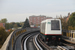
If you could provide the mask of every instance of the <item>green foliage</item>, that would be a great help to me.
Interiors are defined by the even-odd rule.
[[[75,30],[75,25],[73,28],[72,26],[68,26],[68,30]]]
[[[14,28],[18,28],[17,24],[14,24]]]
[[[22,27],[24,23],[22,22],[15,22],[7,23],[7,19],[5,18],[3,19],[2,20],[1,18],[0,23],[5,23],[5,29],[9,29],[14,28]]]
[[[58,18],[61,20],[62,24],[62,29],[69,30],[75,30],[75,12],[73,13],[72,13],[67,23],[64,18]]]
[[[14,25],[11,23],[9,23],[9,28],[13,28]]]
[[[5,27],[6,29],[17,28],[22,26],[22,24],[20,23],[10,22],[12,23],[5,23]]]
[[[29,20],[27,18],[25,22],[24,23],[24,24],[22,28],[30,27],[29,22]]]
[[[7,19],[5,17],[3,20],[2,18],[0,22],[3,23],[7,23]]]
[[[10,34],[13,30],[11,28],[10,31],[8,33]]]
[[[20,23],[16,23],[18,27],[21,27]]]
[[[2,46],[8,35],[8,33],[6,32],[4,28],[0,27],[0,48]]]
[[[66,29],[67,31],[68,27],[68,22],[67,24],[64,18],[58,18],[61,20],[62,28],[62,29]]]
[[[10,27],[9,23],[6,23],[5,25],[5,29],[10,29],[10,28],[9,25]]]
[[[70,25],[74,27],[75,25],[75,12],[73,13],[72,13],[69,19]]]

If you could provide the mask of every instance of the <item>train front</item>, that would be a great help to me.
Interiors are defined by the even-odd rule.
[[[61,40],[62,31],[61,24],[61,20],[59,19],[53,19],[49,21],[48,22],[48,23],[46,27],[46,35],[45,33],[46,37],[46,40],[52,43],[59,43]]]

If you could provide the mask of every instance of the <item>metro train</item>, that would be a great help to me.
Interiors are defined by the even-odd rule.
[[[40,27],[40,36],[43,41],[49,41],[47,42],[54,41],[54,42],[57,41],[59,42],[61,39],[62,33],[61,20],[59,19],[47,19],[43,21],[42,20]]]

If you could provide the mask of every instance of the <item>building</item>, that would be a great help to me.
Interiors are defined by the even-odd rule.
[[[30,25],[32,25],[39,26],[41,22],[42,21],[46,19],[51,19],[53,17],[47,17],[42,15],[36,16],[32,15],[34,16],[29,16],[29,21]]]
[[[40,24],[41,22],[42,21],[46,19],[46,16],[40,16],[42,15],[38,16],[29,16],[29,21],[30,25],[36,24]]]
[[[46,19],[52,19],[52,17],[46,17]]]
[[[69,19],[71,14],[69,12],[67,17],[64,17],[64,18],[67,23]]]
[[[0,23],[0,27],[6,28],[5,27],[5,23]]]
[[[68,15],[66,19],[66,21],[67,23],[70,17],[70,13],[68,13]]]

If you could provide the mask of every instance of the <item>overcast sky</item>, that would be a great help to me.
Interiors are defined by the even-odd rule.
[[[57,14],[57,16],[63,15],[61,16],[67,16],[69,12],[71,12],[69,13],[75,12],[75,0],[0,0],[0,20],[4,18],[7,18],[8,22],[18,22],[25,21],[26,17],[29,18],[29,16],[34,15],[43,15],[55,18]]]

